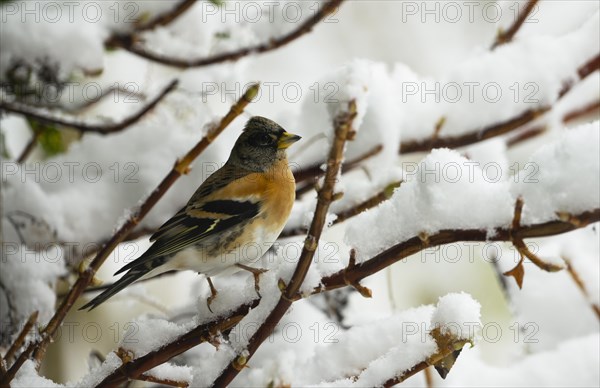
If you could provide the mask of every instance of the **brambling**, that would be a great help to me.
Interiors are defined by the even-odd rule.
[[[250,119],[236,142],[226,163],[202,183],[185,206],[155,232],[149,240],[154,242],[147,251],[134,261],[121,268],[115,275],[126,272],[124,276],[80,309],[93,309],[135,281],[152,277],[171,270],[193,270],[206,276],[212,292],[209,302],[215,297],[216,291],[210,280],[211,276],[236,272],[242,269],[252,272],[255,278],[255,286],[258,293],[258,275],[265,271],[246,266],[262,257],[279,236],[288,218],[295,199],[295,182],[286,157],[286,149],[301,137],[288,133],[276,123],[263,117],[256,116]]]

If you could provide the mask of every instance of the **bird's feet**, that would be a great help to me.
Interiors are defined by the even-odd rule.
[[[255,286],[255,290],[259,298],[261,298],[262,297],[259,291],[260,291],[259,278],[261,274],[266,272],[268,271],[267,269],[257,268],[250,267],[243,264],[238,263],[236,266],[253,274]]]
[[[212,295],[207,298],[207,306],[210,312],[213,313],[213,312],[210,306],[211,306],[212,301],[215,299],[218,294],[218,293],[211,280],[210,277],[206,277],[208,283],[210,288],[211,294]]]

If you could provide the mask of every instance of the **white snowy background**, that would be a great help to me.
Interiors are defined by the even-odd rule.
[[[64,292],[73,258],[92,244],[107,239],[132,208],[141,202],[186,151],[201,138],[208,125],[218,119],[254,80],[262,83],[261,95],[196,161],[190,174],[181,178],[145,218],[139,228],[154,229],[176,212],[204,179],[222,165],[246,120],[252,115],[267,116],[304,139],[288,151],[294,169],[323,162],[333,134],[331,120],[350,98],[357,99],[356,139],[348,144],[345,157],[352,160],[380,144],[384,150],[341,178],[336,189],[345,195],[330,208],[333,213],[368,199],[394,181],[404,180],[390,199],[374,209],[327,229],[302,290],[307,291],[319,285],[320,279],[347,266],[350,247],[362,262],[395,244],[423,233],[432,234],[445,229],[483,229],[492,237],[496,228],[509,228],[516,199],[521,195],[525,204],[521,225],[558,220],[557,212],[575,214],[600,208],[600,141],[597,111],[577,122],[563,123],[564,114],[600,99],[598,71],[579,82],[577,69],[600,52],[600,7],[596,1],[541,1],[511,43],[489,50],[499,27],[510,25],[523,1],[473,2],[348,1],[309,34],[273,52],[198,69],[176,70],[119,50],[105,51],[103,41],[116,31],[127,32],[134,25],[127,15],[146,18],[171,8],[172,1],[74,2],[72,19],[64,3],[52,8],[37,2],[3,2],[0,9],[0,76],[17,60],[34,63],[43,59],[59,64],[60,77],[73,85],[58,103],[65,111],[87,101],[95,90],[127,85],[150,98],[176,77],[180,85],[153,110],[126,130],[108,135],[88,133],[69,143],[68,151],[47,158],[39,146],[22,166],[14,162],[32,136],[27,121],[17,114],[2,115],[0,126],[6,155],[2,156],[2,323],[4,332],[38,309],[42,325],[53,315],[57,292]],[[434,386],[600,386],[600,323],[591,306],[600,304],[600,250],[597,224],[558,236],[526,241],[543,260],[564,266],[567,259],[586,287],[584,295],[567,271],[544,272],[526,260],[523,289],[508,277],[503,288],[497,274],[515,267],[519,255],[509,243],[456,243],[420,252],[362,281],[374,293],[369,300],[352,291],[340,308],[341,317],[329,314],[322,297],[298,301],[232,384],[238,386],[376,386],[405,371],[437,351],[435,343],[427,333],[436,323],[453,322],[476,324],[479,329],[444,381],[433,372]],[[12,386],[89,386],[99,382],[122,362],[110,351],[122,346],[140,357],[213,316],[204,303],[209,291],[203,276],[185,272],[130,287],[93,312],[71,312],[38,375],[31,361],[24,364]],[[143,34],[146,47],[165,56],[195,58],[263,42],[293,29],[314,12],[317,2],[292,0],[277,2],[226,2],[219,7],[201,0],[174,23]],[[150,372],[153,376],[187,382],[192,386],[208,385],[241,349],[280,297],[276,280],[291,277],[304,236],[281,239],[282,247],[261,263],[271,270],[261,277],[262,300],[218,350],[207,342]],[[455,150],[439,149],[427,153],[397,154],[400,142],[429,139],[441,118],[445,119],[439,136],[455,136],[503,122],[526,111],[553,106],[552,110],[521,130],[545,125],[544,135],[508,148],[505,136]],[[244,275],[215,279],[219,293],[212,310],[219,313],[255,296],[252,279]],[[117,122],[142,106],[126,99],[126,94],[116,94],[83,112],[86,122]],[[149,247],[147,236],[121,244],[100,270],[97,278],[109,283],[114,272]],[[297,199],[286,231],[308,225],[316,202],[313,190]],[[425,374],[419,373],[402,384],[406,386],[426,386]],[[15,219],[31,223],[22,212],[35,217],[37,224],[15,229]],[[88,355],[93,349],[108,357],[103,364]],[[54,240],[70,243],[75,251],[55,246]],[[563,98],[565,82],[575,84]]]

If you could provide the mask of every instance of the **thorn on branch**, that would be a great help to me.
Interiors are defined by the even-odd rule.
[[[501,274],[508,277],[513,277],[518,285],[519,289],[522,289],[523,282],[524,276],[524,268],[523,264],[524,258],[523,256],[519,251],[520,259],[516,266],[512,269]]]

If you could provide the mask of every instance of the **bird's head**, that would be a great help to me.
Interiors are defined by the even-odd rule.
[[[266,171],[277,161],[286,157],[285,150],[292,144],[301,139],[301,137],[287,132],[279,125],[273,121],[263,117],[257,116],[253,116],[247,123],[242,133],[237,140],[228,161],[238,166],[253,171]]]

